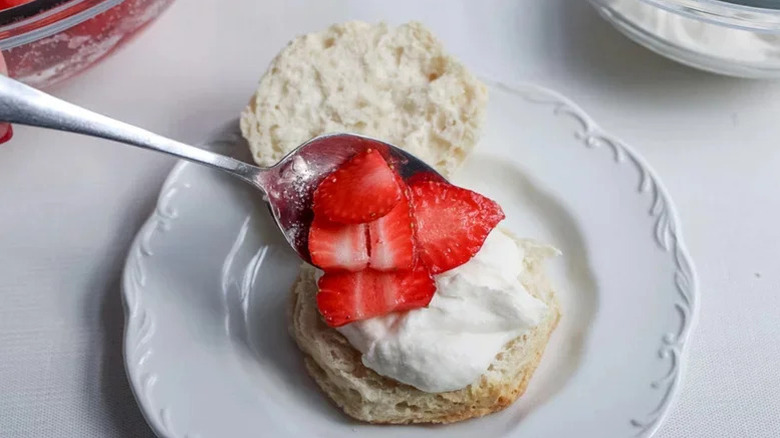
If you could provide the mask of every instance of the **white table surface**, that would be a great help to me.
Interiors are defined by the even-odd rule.
[[[682,391],[658,437],[778,437],[780,431],[780,188],[780,82],[758,82],[717,77],[679,66],[633,44],[602,22],[583,0],[429,1],[314,1],[192,0],[177,2],[156,24],[122,51],[89,72],[52,90],[63,98],[178,139],[194,142],[240,111],[272,56],[294,35],[348,19],[385,20],[396,24],[413,18],[429,25],[451,50],[477,73],[507,82],[532,81],[557,89],[577,101],[603,126],[637,148],[655,168],[674,198],[701,283],[700,315],[690,343],[689,360]],[[122,323],[119,279],[126,250],[152,206],[159,188],[174,160],[162,156],[93,139],[18,127],[14,141],[0,149],[0,437],[152,437],[136,405],[125,378],[121,355]]]

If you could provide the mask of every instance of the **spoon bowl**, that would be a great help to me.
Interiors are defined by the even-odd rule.
[[[391,144],[362,135],[342,133],[322,135],[314,138],[299,146],[270,168],[262,168],[225,156],[172,140],[131,125],[93,112],[54,97],[10,78],[0,76],[0,121],[65,131],[103,138],[171,155],[224,171],[254,186],[267,203],[276,223],[290,245],[305,262],[311,261],[308,249],[308,232],[313,216],[311,205],[314,191],[322,179],[355,154],[368,149],[377,149],[406,181],[421,172],[429,179],[447,180],[432,168],[416,157]]]
[[[368,137],[355,134],[339,133],[318,136],[301,145],[287,155],[274,166],[267,169],[260,169],[261,183],[254,185],[264,191],[267,203],[276,222],[288,242],[303,260],[310,262],[308,247],[308,232],[313,216],[311,206],[314,191],[322,179],[350,158],[360,152],[370,149],[378,150],[401,176],[405,181],[417,174],[425,173],[427,177],[447,181],[432,168],[411,154],[393,145]]]

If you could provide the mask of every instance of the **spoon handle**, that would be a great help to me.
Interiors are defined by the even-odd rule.
[[[65,131],[103,138],[164,153],[229,172],[257,186],[262,185],[262,169],[228,157],[175,141],[134,126],[85,109],[57,98],[10,78],[0,75],[0,121]]]

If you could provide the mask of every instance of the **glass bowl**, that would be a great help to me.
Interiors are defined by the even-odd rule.
[[[0,47],[7,63],[10,76],[36,87],[44,88],[73,76],[91,66],[112,53],[160,15],[173,0],[0,0],[0,4],[7,8],[0,11]]]
[[[780,1],[776,0],[590,0],[602,16],[619,30],[637,42],[665,56],[690,66],[716,73],[740,77],[759,78],[780,78]]]

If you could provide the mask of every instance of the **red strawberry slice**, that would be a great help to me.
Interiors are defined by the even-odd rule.
[[[345,223],[364,223],[380,218],[389,212],[401,199],[401,188],[396,179],[396,175],[379,152],[373,149],[369,149],[356,155],[336,170],[323,179],[314,193],[313,208],[314,212],[334,222]]]
[[[316,214],[309,231],[309,250],[313,264],[325,270],[340,270],[357,271],[367,268],[369,260],[367,236],[367,224],[339,224],[331,222]]]
[[[382,272],[369,269],[359,272],[328,272],[319,279],[318,286],[317,303],[320,312],[329,326],[338,327],[353,322],[384,315],[394,312],[404,311],[427,306],[436,290],[434,281],[424,267],[413,271]]]
[[[480,249],[490,231],[505,217],[501,207],[495,202],[475,192],[445,183],[429,181],[422,181],[411,184],[411,189],[418,248],[422,262],[427,265],[432,274],[442,273],[465,263]]]
[[[370,254],[369,266],[374,269],[382,271],[403,270],[413,269],[415,258],[415,246],[413,225],[407,187],[400,181],[403,186],[402,199],[388,214],[368,224],[368,230]]]

